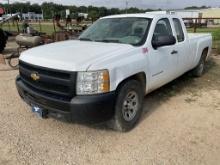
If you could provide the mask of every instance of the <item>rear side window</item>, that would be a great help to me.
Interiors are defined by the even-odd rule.
[[[173,19],[175,30],[177,35],[177,39],[179,43],[180,42],[184,41],[185,37],[184,38],[184,34],[180,20],[176,18]]]

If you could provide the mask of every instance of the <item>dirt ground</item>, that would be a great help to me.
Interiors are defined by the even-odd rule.
[[[220,56],[213,56],[207,63],[206,74],[200,78],[193,78],[190,74],[186,74],[178,79],[145,97],[144,113],[140,122],[136,128],[128,133],[119,133],[108,129],[104,123],[87,123],[81,124],[77,122],[67,122],[51,118],[46,120],[40,119],[30,112],[30,108],[18,96],[15,86],[15,78],[19,71],[0,71],[0,165],[20,165],[27,164],[36,165],[43,164],[47,165],[98,164],[133,164],[142,165],[151,164],[160,165],[165,164],[169,165],[173,164],[214,165],[220,164],[220,61]],[[0,70],[7,70],[8,67],[0,64]],[[4,53],[9,53],[11,48],[9,43],[9,49]]]

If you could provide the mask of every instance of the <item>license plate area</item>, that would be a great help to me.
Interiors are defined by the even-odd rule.
[[[48,110],[46,110],[36,105],[32,105],[31,108],[32,106],[31,111],[37,115],[38,117],[43,118],[47,118],[48,114]]]

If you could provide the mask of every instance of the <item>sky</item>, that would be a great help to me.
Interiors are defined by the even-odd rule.
[[[189,6],[201,6],[203,5],[215,7],[220,7],[220,0],[127,0],[128,2],[128,7],[136,7],[145,9],[148,8],[154,8],[173,9],[177,8],[180,9]],[[68,5],[74,5],[78,6],[82,5],[89,6],[87,5],[99,6],[114,7],[125,8],[126,6],[126,0],[10,0],[10,2],[23,2],[28,1],[32,3],[41,3],[45,1]],[[7,0],[0,0],[0,2],[7,2]]]

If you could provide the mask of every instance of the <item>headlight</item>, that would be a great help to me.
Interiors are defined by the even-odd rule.
[[[82,72],[78,72],[77,77],[77,95],[89,95],[96,94],[105,93],[109,92],[110,88],[110,85],[109,74],[108,70],[104,70],[100,71],[94,71]]]

